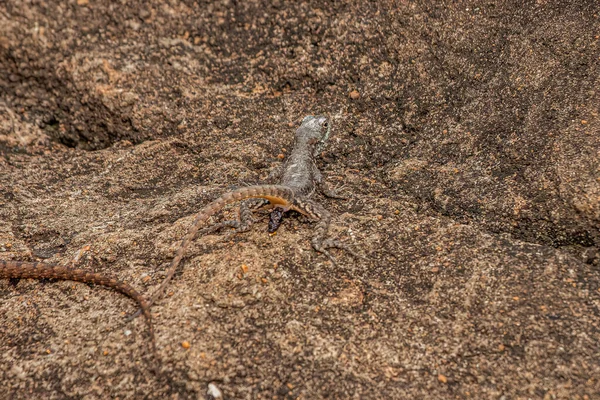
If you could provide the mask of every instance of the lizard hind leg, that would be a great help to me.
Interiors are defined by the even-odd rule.
[[[200,230],[198,235],[211,234],[225,228],[230,228],[234,229],[234,233],[238,233],[247,232],[256,220],[253,216],[253,212],[270,204],[268,200],[260,198],[243,201],[240,203],[239,212],[239,220],[227,220],[210,226]]]
[[[150,306],[159,299],[173,276],[184,255],[186,249],[190,242],[194,239],[202,224],[226,205],[239,201],[256,198],[264,199],[273,204],[285,205],[292,204],[295,200],[295,194],[291,188],[283,185],[257,185],[248,187],[237,189],[222,195],[202,209],[196,216],[191,226],[182,241],[167,271],[167,275],[151,297],[148,306]],[[138,311],[134,316],[140,315]]]
[[[298,210],[309,216],[319,220],[315,228],[315,232],[311,241],[312,246],[316,251],[321,253],[328,257],[331,262],[335,265],[337,264],[335,259],[327,249],[338,248],[346,251],[357,258],[364,258],[351,248],[352,247],[336,239],[328,238],[327,236],[330,224],[331,224],[331,213],[325,209],[322,205],[312,200],[307,199],[303,199],[298,202]]]

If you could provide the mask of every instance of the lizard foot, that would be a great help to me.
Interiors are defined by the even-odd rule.
[[[329,198],[346,200],[349,199],[345,196],[340,194],[339,191],[345,187],[345,185],[339,186],[341,187],[334,188],[328,183],[321,178],[319,172],[319,176],[317,184],[318,189],[324,196]]]
[[[336,199],[344,200],[348,200],[348,197],[344,195],[340,194],[340,190],[344,188],[346,186],[344,185],[334,189],[327,185],[323,185],[321,188],[321,193],[326,197]]]
[[[337,248],[346,251],[356,258],[364,259],[365,257],[357,253],[352,247],[345,243],[339,240],[331,239],[327,239],[319,243],[313,243],[313,248],[317,251],[327,256],[334,265],[337,265],[335,259],[327,249],[333,248]]]

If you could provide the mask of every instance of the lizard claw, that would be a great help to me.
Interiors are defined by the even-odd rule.
[[[329,251],[327,251],[325,247],[321,246],[319,247],[314,247],[314,248],[316,251],[321,253],[328,257],[328,258],[334,266],[336,266],[338,265],[335,259],[331,254]]]
[[[338,240],[332,239],[325,239],[318,247],[314,246],[315,250],[319,251],[326,255],[332,260],[332,256],[325,249],[333,248],[337,248],[346,251],[356,258],[365,259],[365,257],[357,253],[352,247],[345,243]]]
[[[349,198],[339,193],[341,189],[342,189],[347,185],[343,184],[339,187],[333,188],[330,185],[330,184],[325,181],[320,181],[322,182],[318,183],[318,188],[321,193],[326,197],[336,199],[346,200]]]

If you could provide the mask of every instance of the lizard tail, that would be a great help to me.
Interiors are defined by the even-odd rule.
[[[39,279],[52,279],[67,280],[100,285],[111,288],[129,297],[138,303],[144,316],[148,326],[151,339],[152,352],[158,363],[158,359],[154,331],[151,315],[149,309],[149,302],[137,291],[130,285],[126,283],[100,274],[87,271],[80,269],[74,269],[54,264],[49,264],[34,262],[4,261],[0,261],[0,278]]]
[[[172,261],[165,278],[158,289],[154,293],[151,298],[149,304],[150,306],[160,298],[173,276],[184,255],[185,251],[189,244],[195,237],[202,224],[226,205],[250,198],[262,198],[268,200],[271,204],[289,207],[294,201],[294,195],[293,190],[285,186],[275,185],[256,185],[238,189],[225,193],[201,210],[196,216],[188,232],[182,241]],[[139,310],[134,316],[139,315]]]

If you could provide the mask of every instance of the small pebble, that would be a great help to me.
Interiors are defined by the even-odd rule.
[[[207,395],[211,397],[208,398],[216,399],[215,400],[223,398],[222,392],[220,390],[215,384],[209,382],[208,386]]]
[[[11,374],[14,376],[15,376],[20,379],[26,379],[27,376],[22,368],[16,365],[13,365],[10,370]]]
[[[132,331],[130,330],[125,330],[124,333],[125,336],[130,336],[132,333]]]
[[[350,92],[349,97],[354,100],[355,100],[359,99],[360,95],[360,93],[356,90],[354,90]]]
[[[439,374],[438,376],[438,380],[442,383],[447,383],[448,380],[446,376],[442,374]]]
[[[189,342],[187,341],[183,341],[181,344],[181,346],[185,349],[189,349],[191,346]]]

